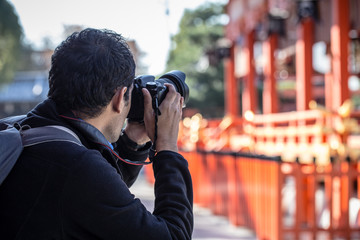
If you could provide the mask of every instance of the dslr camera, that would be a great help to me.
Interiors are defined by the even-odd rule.
[[[158,107],[167,95],[168,89],[164,84],[167,83],[172,84],[175,88],[177,92],[179,92],[184,99],[184,107],[188,100],[189,96],[189,89],[185,81],[186,76],[184,72],[177,70],[173,70],[161,76],[159,79],[155,80],[155,77],[151,75],[143,75],[139,76],[134,79],[134,87],[132,92],[131,107],[129,113],[127,117],[129,121],[142,122],[144,117],[144,99],[142,91],[142,88],[146,88],[150,92],[152,99],[152,104],[155,111],[159,114]]]

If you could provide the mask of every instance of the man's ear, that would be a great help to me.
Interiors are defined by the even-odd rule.
[[[120,89],[116,90],[116,92],[114,96],[113,97],[112,102],[113,110],[118,113],[120,113],[122,109],[124,104],[125,104],[125,97],[124,97],[126,92],[128,88],[127,87],[123,87]]]

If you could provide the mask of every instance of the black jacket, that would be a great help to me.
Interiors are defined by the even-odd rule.
[[[0,239],[163,239],[190,239],[193,227],[192,200],[192,184],[186,161],[180,154],[168,151],[159,152],[155,158],[153,164],[155,179],[155,208],[153,213],[148,212],[139,200],[132,195],[128,187],[132,185],[138,176],[141,166],[130,165],[119,160],[115,155],[117,152],[121,157],[133,160],[146,160],[148,149],[136,152],[128,149],[122,142],[122,137],[114,146],[114,154],[109,146],[105,138],[97,129],[83,121],[77,119],[70,113],[57,107],[53,101],[46,100],[29,113],[21,125],[28,125],[33,128],[48,125],[61,125],[69,128],[77,134],[85,147],[67,142],[49,142],[26,148],[15,165],[12,171],[0,187]]]

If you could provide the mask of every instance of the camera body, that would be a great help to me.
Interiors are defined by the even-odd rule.
[[[173,70],[161,76],[159,79],[155,80],[155,77],[151,75],[143,75],[139,76],[134,79],[134,87],[132,92],[131,103],[131,107],[129,113],[127,117],[130,121],[142,122],[144,115],[144,99],[142,91],[142,88],[146,88],[150,92],[152,99],[153,107],[155,111],[158,111],[157,106],[158,104],[159,106],[166,96],[168,89],[164,84],[167,83],[172,84],[175,88],[177,92],[179,92],[184,99],[184,108],[189,96],[189,89],[185,82],[186,75],[182,72],[177,70]]]

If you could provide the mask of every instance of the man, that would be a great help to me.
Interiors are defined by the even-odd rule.
[[[131,193],[128,188],[133,184],[142,166],[127,164],[124,159],[135,161],[145,161],[148,155],[150,145],[149,140],[154,138],[154,116],[149,92],[144,88],[144,124],[129,122],[122,131],[130,106],[135,68],[133,58],[124,40],[120,35],[108,30],[85,29],[79,33],[74,33],[57,47],[52,57],[52,64],[49,74],[49,88],[48,98],[27,114],[18,124],[33,128],[49,125],[58,125],[66,127],[75,133],[80,139],[83,146],[67,142],[49,142],[26,148],[18,160],[13,169],[0,188],[0,239],[190,239],[193,226],[191,178],[187,166],[187,162],[177,151],[178,124],[180,120],[183,100],[171,84],[167,85],[169,91],[160,106],[161,114],[158,118],[158,131],[156,145],[156,155],[153,162],[155,178],[155,207],[152,215]],[[15,121],[10,118],[1,121],[6,122]]]

